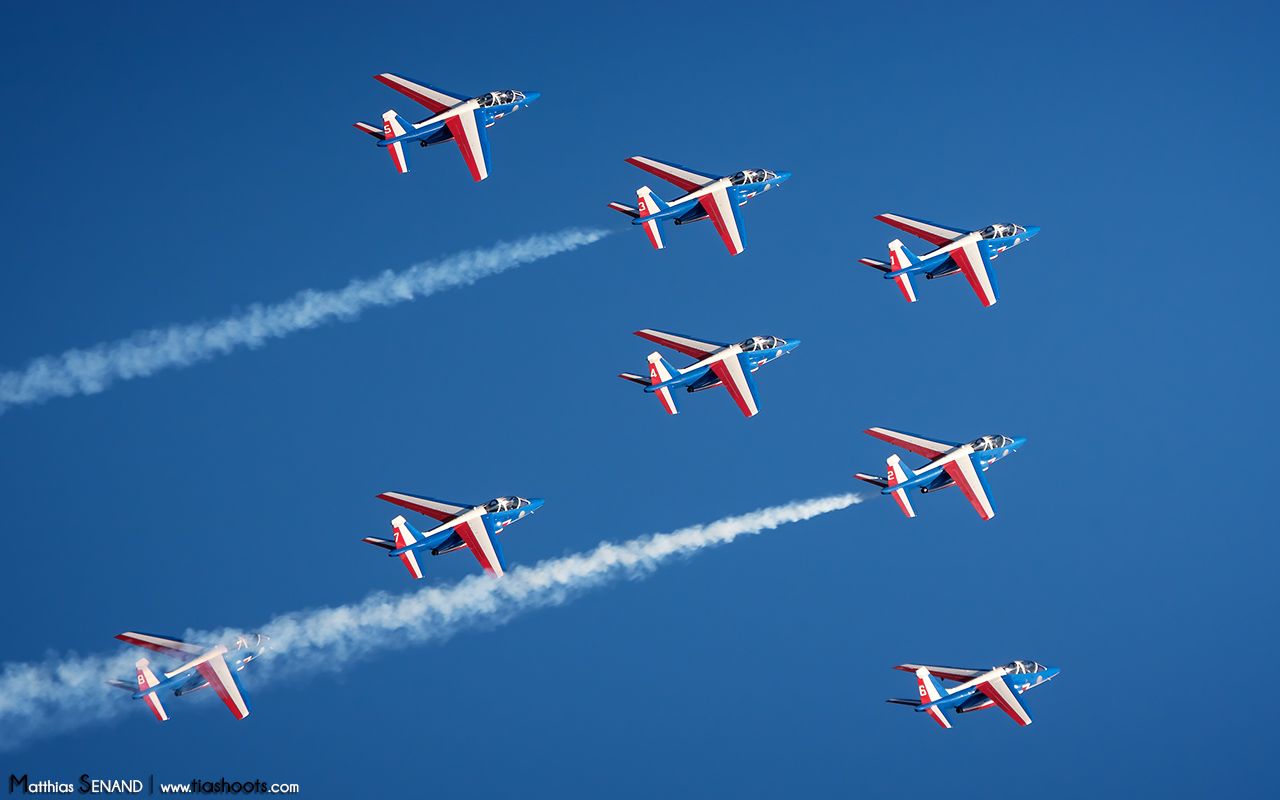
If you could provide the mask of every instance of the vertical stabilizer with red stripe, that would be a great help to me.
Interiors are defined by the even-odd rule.
[[[900,239],[896,239],[889,244],[891,254],[891,274],[908,302],[916,302],[917,298],[911,280],[909,270],[921,264],[920,259],[907,248]]]
[[[669,206],[654,194],[648,186],[644,186],[637,190],[637,202],[641,217],[646,217],[668,210]],[[650,220],[643,223],[644,228],[655,249],[664,249],[662,220]]]
[[[392,109],[383,114],[384,140],[391,140],[406,134],[411,126]],[[393,142],[387,145],[395,166],[399,173],[403,174],[409,172],[409,166],[402,142]]]
[[[144,658],[136,661],[138,689],[141,693],[161,683],[150,669],[148,660]],[[163,722],[169,719],[168,715],[160,700],[158,693],[153,692],[142,696],[144,700],[158,719]]]
[[[391,521],[395,532],[395,543],[396,549],[407,547],[417,542],[416,532],[407,522],[404,516],[398,516]],[[417,555],[413,550],[400,554],[401,560],[414,578],[419,580],[424,576],[417,559]]]
[[[946,696],[948,694],[926,668],[922,667],[916,670],[921,705],[932,703]],[[926,710],[943,728],[952,728],[951,723],[946,718],[942,708],[932,707]]]
[[[896,453],[887,459],[887,480],[890,487],[906,482],[915,477],[916,473],[902,463],[900,457]],[[892,493],[899,506],[907,517],[916,517],[915,512],[905,489],[897,489]]]
[[[665,361],[659,353],[655,351],[649,355],[648,359],[651,385],[658,385],[671,380],[679,374]],[[679,410],[676,398],[673,394],[670,387],[664,387],[654,392],[659,398],[668,414],[677,414]]]

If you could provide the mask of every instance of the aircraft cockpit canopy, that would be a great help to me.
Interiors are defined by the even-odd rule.
[[[234,650],[251,650],[268,645],[271,637],[256,633],[250,633],[239,637],[235,644]]]
[[[778,178],[777,174],[768,170],[758,169],[740,171],[733,175],[730,180],[733,185],[742,185],[761,182]]]
[[[1008,437],[997,435],[992,435],[979,438],[970,443],[972,447],[975,451],[991,450],[998,449],[1011,445],[1014,442]]]
[[[485,509],[487,513],[494,513],[511,510],[530,505],[530,501],[523,498],[513,496],[496,498],[485,505]]]
[[[986,227],[981,233],[983,239],[1002,238],[1015,237],[1026,233],[1026,229],[1017,225],[1005,223],[999,223]]]
[[[522,102],[525,100],[525,96],[522,92],[511,90],[503,90],[505,91],[491,92],[475,99],[481,107],[487,107]]]
[[[757,336],[744,341],[738,344],[744,352],[772,349],[786,344],[786,340],[771,336]]]
[[[1012,661],[1004,667],[1007,672],[1011,674],[1024,674],[1041,672],[1046,671],[1047,668],[1033,661]]]

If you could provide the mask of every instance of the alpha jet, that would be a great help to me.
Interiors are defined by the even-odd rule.
[[[917,302],[911,277],[923,275],[927,279],[936,279],[962,271],[985,308],[994,305],[999,298],[997,279],[991,263],[1004,251],[1028,240],[1041,231],[1037,226],[1028,228],[1006,223],[997,223],[977,231],[948,228],[934,223],[893,214],[883,214],[874,218],[934,244],[938,248],[922,256],[914,255],[898,238],[889,244],[891,260],[889,264],[869,258],[860,258],[860,263],[880,270],[886,279],[894,279],[908,302]]]
[[[672,389],[684,387],[688,393],[724,385],[746,417],[751,417],[759,413],[757,386],[751,375],[762,365],[788,353],[800,344],[800,340],[786,340],[771,336],[756,336],[735,344],[730,344],[696,339],[682,335],[647,329],[634,334],[699,360],[684,369],[673,369],[657,351],[649,355],[649,378],[625,372],[618,377],[643,385],[646,392],[656,394],[669,415],[678,413],[678,404]]]
[[[746,242],[740,208],[747,200],[784,182],[792,175],[788,172],[777,173],[762,169],[740,171],[731,176],[720,176],[689,169],[679,165],[636,155],[626,161],[675,185],[688,193],[668,204],[656,196],[647,185],[637,190],[637,208],[618,203],[608,203],[610,207],[633,218],[632,225],[643,225],[655,249],[664,249],[663,222],[669,220],[679,225],[711,218],[730,253],[739,254],[744,250]]]
[[[177,668],[158,677],[151,669],[147,658],[136,661],[136,683],[119,680],[108,680],[108,685],[131,691],[133,699],[143,699],[160,722],[168,720],[169,716],[160,699],[161,693],[171,691],[177,697],[212,686],[236,719],[242,719],[250,713],[250,701],[237,673],[269,649],[269,637],[259,634],[249,634],[238,639],[230,651],[225,645],[200,645],[176,639],[135,632],[126,632],[115,636],[119,640],[170,656],[182,662]]]
[[[497,91],[474,97],[453,93],[428,84],[421,84],[391,73],[382,73],[374,78],[428,108],[434,115],[416,123],[408,123],[393,110],[384,113],[381,127],[362,122],[353,123],[355,127],[377,138],[379,146],[387,148],[399,173],[408,173],[409,165],[404,149],[406,143],[416,141],[423,147],[455,140],[475,181],[484,180],[490,173],[490,148],[486,130],[503,116],[528,106],[541,96],[535,92],[525,93],[512,90]]]
[[[486,572],[496,577],[501,576],[506,569],[506,560],[497,536],[507,525],[536,511],[544,504],[545,500],[516,497],[500,497],[482,505],[473,506],[453,504],[431,498],[392,492],[378,494],[379,498],[438,520],[441,524],[425,532],[421,532],[409,524],[402,515],[391,522],[395,535],[393,540],[367,536],[363,541],[390,551],[388,556],[399,557],[416,580],[424,577],[416,556],[421,551],[428,551],[434,556],[468,547]]]
[[[913,706],[917,712],[926,712],[945,729],[953,727],[943,712],[949,709],[959,714],[997,706],[1021,726],[1029,725],[1034,720],[1019,698],[1026,691],[1047,682],[1059,674],[1059,668],[1045,667],[1032,661],[1014,661],[1004,666],[983,670],[909,664],[897,665],[894,669],[916,673],[918,683],[919,699],[888,699],[889,703]],[[960,682],[958,686],[946,689],[937,678]]]
[[[929,439],[913,434],[881,428],[872,428],[863,432],[930,459],[929,463],[915,471],[905,465],[896,454],[887,459],[888,477],[884,479],[863,473],[855,474],[856,478],[881,487],[881,494],[892,494],[907,517],[916,517],[915,513],[906,490],[918,487],[923,494],[956,485],[960,487],[983,520],[990,520],[996,513],[984,472],[996,461],[1014,452],[1026,442],[1026,438],[1014,438],[998,435],[985,436],[965,444]]]

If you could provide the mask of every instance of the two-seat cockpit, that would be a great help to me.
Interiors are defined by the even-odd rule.
[[[731,176],[730,181],[732,185],[742,185],[767,181],[778,178],[777,174],[769,170],[758,169],[756,170],[746,170],[740,171]]]
[[[991,435],[979,438],[970,443],[974,451],[994,450],[1010,446],[1014,443],[1011,438],[1000,435]]]
[[[229,649],[229,655],[238,658],[240,666],[236,669],[243,669],[244,665],[259,657],[271,648],[269,636],[257,633],[249,633],[239,637],[233,647]]]
[[[491,92],[486,94],[475,99],[479,106],[484,107],[490,107],[500,105],[523,102],[526,98],[524,93],[513,90],[503,90],[505,91]]]
[[[1014,661],[1006,664],[1004,668],[1008,674],[1025,674],[1043,672],[1048,669],[1036,662],[1030,661]]]
[[[739,343],[739,346],[743,352],[747,352],[772,349],[779,347],[786,344],[786,340],[771,336],[756,336]]]
[[[495,498],[484,506],[486,513],[495,513],[512,510],[531,505],[531,501],[524,498],[512,496]]]
[[[1026,228],[1013,224],[1001,223],[997,223],[984,228],[981,232],[982,239],[1007,238],[1022,235],[1026,233]]]

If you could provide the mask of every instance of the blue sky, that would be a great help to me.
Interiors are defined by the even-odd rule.
[[[1277,660],[1273,475],[1277,273],[1267,259],[1277,203],[1275,12],[1270,6],[1036,9],[730,3],[654,13],[628,8],[281,6],[190,9],[10,8],[0,29],[3,269],[0,273],[0,369],[158,326],[207,320],[464,250],[573,226],[617,231],[599,242],[462,288],[197,365],[0,415],[2,664],[117,651],[116,632],[257,627],[277,614],[417,589],[404,571],[358,539],[386,533],[395,510],[373,496],[391,489],[479,503],[502,493],[548,498],[546,508],[502,537],[513,567],[794,500],[854,491],[853,471],[878,471],[893,448],[860,433],[876,424],[959,441],[994,432],[1030,440],[988,474],[1000,514],[984,524],[954,491],[919,499],[914,521],[882,498],[713,550],[445,643],[384,651],[329,673],[255,687],[252,666],[244,674],[255,713],[238,723],[210,697],[177,698],[163,727],[143,709],[0,754],[0,775],[260,779],[301,783],[306,797],[417,790],[448,796],[781,796],[1031,792],[1038,796],[1255,794],[1269,789],[1274,710],[1266,668]],[[493,177],[474,185],[455,149],[414,149],[406,176],[350,122],[422,111],[369,76],[394,71],[465,93],[511,88],[542,92],[539,103],[492,128]],[[748,250],[730,258],[708,223],[671,230],[660,254],[605,205],[647,183],[668,199],[677,192],[622,162],[639,153],[714,172],[766,166],[795,177],[745,208]],[[888,211],[974,228],[1002,220],[1043,227],[1040,237],[998,260],[1002,302],[983,310],[961,278],[924,284],[913,306],[856,258],[882,257],[896,232],[871,218]],[[746,421],[723,391],[687,396],[677,418],[614,374],[641,369],[652,346],[629,333],[645,326],[727,341],[761,333],[805,340],[793,355],[758,372],[763,414]],[[1021,657],[1062,668],[1060,678],[1026,697],[1037,724],[1022,730],[996,711],[962,717],[950,732],[883,699],[915,691],[901,661],[986,666]],[[477,571],[472,558],[430,558],[426,582],[449,585]]]

